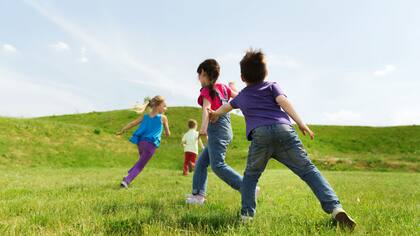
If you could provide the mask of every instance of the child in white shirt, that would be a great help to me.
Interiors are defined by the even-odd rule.
[[[183,175],[186,176],[188,175],[188,172],[192,172],[194,168],[196,159],[198,154],[198,144],[200,144],[200,147],[203,148],[203,145],[201,140],[199,137],[199,133],[196,129],[197,127],[197,123],[195,120],[191,119],[188,122],[188,124],[189,130],[185,133],[182,139],[182,144],[184,148],[184,156]]]

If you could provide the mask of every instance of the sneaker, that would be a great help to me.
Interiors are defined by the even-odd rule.
[[[341,208],[335,208],[332,213],[332,217],[338,222],[339,226],[345,227],[353,231],[356,225],[356,222]]]
[[[206,200],[204,196],[198,194],[196,195],[191,195],[187,196],[186,201],[187,204],[196,205],[203,205]]]
[[[128,184],[123,180],[120,184],[120,188],[128,188]]]
[[[240,218],[241,218],[241,222],[245,224],[251,223],[253,221],[253,217],[244,215],[241,215]]]

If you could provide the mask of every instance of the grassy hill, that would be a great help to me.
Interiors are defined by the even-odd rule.
[[[179,141],[186,128],[186,121],[190,118],[200,119],[200,109],[187,107],[171,107],[167,112],[172,132],[171,138],[163,138],[161,147],[145,169],[127,190],[120,190],[117,185],[128,169],[137,159],[136,147],[127,141],[130,134],[120,137],[113,134],[137,115],[133,112],[125,110],[72,115],[44,117],[31,119],[0,118],[0,235],[355,235],[418,235],[420,188],[414,186],[419,186],[420,126],[379,128],[363,127],[311,126],[317,135],[314,142],[303,136],[303,140],[312,157],[334,188],[347,211],[357,220],[358,226],[353,234],[338,229],[327,214],[323,213],[312,192],[298,177],[272,161],[258,183],[262,190],[258,199],[258,213],[252,225],[242,225],[239,219],[240,195],[210,172],[207,201],[204,206],[189,206],[184,203],[184,196],[191,191],[192,175],[182,176],[183,153]],[[242,117],[232,116],[235,138],[229,148],[227,161],[242,173],[249,143],[245,139],[245,125]],[[340,170],[376,170],[372,171],[344,171]],[[379,170],[396,172],[384,173]]]
[[[107,112],[94,112],[83,114],[44,117],[31,119],[0,118],[0,165],[11,166],[86,167],[116,167],[129,166],[137,157],[136,147],[127,141],[131,133],[122,137],[114,136],[115,132],[128,122],[136,118],[137,114],[128,110],[119,110]],[[321,169],[342,170],[366,169],[387,171],[394,170],[419,171],[420,151],[420,126],[383,127],[321,126],[314,125],[310,127],[316,132],[316,138],[313,142],[306,137],[301,137],[313,160]],[[173,169],[180,169],[182,165],[183,152],[179,142],[186,129],[187,120],[193,118],[200,121],[200,109],[188,107],[170,107],[167,113],[172,133],[171,137],[162,139],[162,144],[150,165],[158,168]],[[241,169],[245,163],[249,143],[245,138],[245,126],[243,117],[232,115],[232,124],[234,132],[234,139],[229,148],[227,162]],[[281,166],[273,161],[269,164],[269,168],[277,168]]]

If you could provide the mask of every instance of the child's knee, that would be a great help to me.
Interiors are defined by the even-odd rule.
[[[222,169],[226,166],[226,163],[224,162],[212,162],[211,165],[212,170],[215,172],[217,172]]]
[[[245,178],[255,179],[259,179],[259,178],[264,170],[263,169],[251,168],[246,168],[244,172],[244,178],[247,177]]]

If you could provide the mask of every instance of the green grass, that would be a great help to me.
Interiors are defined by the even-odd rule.
[[[1,169],[2,177],[0,181],[0,233],[13,235],[30,234],[62,234],[76,235],[81,234],[166,235],[170,234],[257,235],[309,235],[320,234],[324,235],[349,234],[334,226],[328,215],[324,213],[309,188],[297,177],[287,170],[267,170],[259,181],[262,190],[258,202],[257,215],[252,225],[243,225],[239,222],[240,196],[212,174],[210,175],[208,203],[202,207],[184,205],[184,195],[190,191],[191,176],[183,177],[179,171],[148,168],[134,181],[131,189],[119,190],[117,184],[127,168],[66,168],[58,169],[34,168],[29,171],[25,169]],[[410,173],[345,172],[324,172],[337,192],[348,212],[359,222],[354,234],[389,235],[415,235],[419,228],[419,174]]]
[[[6,166],[89,167],[125,167],[134,161],[137,155],[135,146],[128,142],[129,134],[119,138],[113,134],[127,123],[138,116],[133,112],[125,110],[106,112],[95,112],[84,114],[44,117],[35,119],[0,118],[0,164]],[[408,126],[379,128],[369,127],[334,126],[315,126],[311,128],[316,132],[316,139],[312,142],[306,137],[301,138],[313,160],[320,169],[336,170],[414,171],[419,173],[420,153],[420,126]],[[175,107],[168,110],[167,115],[171,126],[172,136],[168,138],[163,138],[161,147],[155,156],[159,161],[152,167],[170,169],[179,169],[182,165],[183,152],[179,143],[182,136],[186,129],[187,119],[194,118],[200,121],[200,112],[198,108],[184,107]],[[245,138],[245,126],[243,117],[232,115],[232,123],[234,134],[234,138],[228,152],[227,161],[233,166],[241,169],[245,165],[249,143]],[[281,165],[273,164],[269,168],[282,168]]]
[[[191,189],[191,176],[182,177],[183,152],[180,145],[180,138],[186,130],[187,119],[194,118],[200,120],[200,109],[187,107],[170,107],[167,113],[173,136],[162,139],[162,145],[129,190],[118,190],[118,183],[138,157],[136,147],[128,142],[129,134],[118,138],[114,133],[137,116],[134,112],[124,110],[28,119],[0,118],[0,235],[174,235],[194,235],[198,234],[223,235],[323,235],[350,234],[335,227],[328,215],[323,212],[309,188],[299,179],[276,162],[271,160],[261,179],[262,192],[258,202],[257,216],[251,225],[242,225],[239,221],[240,195],[210,173],[208,202],[203,208],[184,205],[184,197]],[[334,187],[346,209],[358,222],[355,235],[418,235],[420,218],[419,200],[420,126],[382,127],[315,126],[311,128],[316,132],[316,139],[312,142],[306,137],[301,137],[311,157]],[[245,125],[242,117],[232,115],[232,124],[235,137],[228,151],[227,162],[241,173],[244,167],[249,143],[245,138]]]

